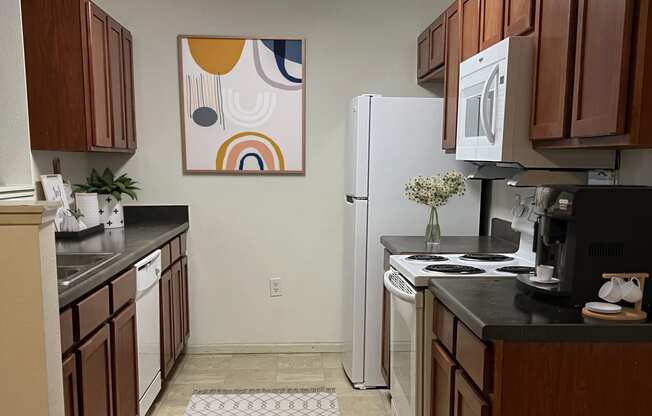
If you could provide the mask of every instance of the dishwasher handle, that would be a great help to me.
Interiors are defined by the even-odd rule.
[[[387,290],[394,296],[406,302],[416,304],[416,293],[397,271],[391,269],[385,272],[384,279],[384,285]]]

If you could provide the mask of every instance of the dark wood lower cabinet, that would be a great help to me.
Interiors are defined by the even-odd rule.
[[[77,373],[77,369],[75,355],[71,354],[63,360],[63,379],[64,401],[65,416],[78,416],[79,414],[78,392]]]
[[[455,371],[457,366],[454,360],[438,342],[432,341],[432,355],[431,394],[431,416],[453,416],[454,391]]]
[[[391,366],[390,343],[391,298],[390,292],[383,286],[383,301],[382,324],[382,334],[381,357],[381,372],[388,387],[390,384],[390,370]],[[391,254],[386,248],[384,251],[384,270],[386,271],[390,269],[390,260],[389,258]]]
[[[136,303],[132,303],[111,320],[111,335],[113,358],[113,383],[115,416],[136,416],[138,412],[138,401],[139,397],[138,386],[138,359],[137,338]]]
[[[111,364],[112,358],[109,324],[103,324],[100,329],[78,348],[79,365],[81,406],[81,416],[113,416],[112,368]]]
[[[183,256],[181,263],[182,273],[181,289],[182,295],[181,299],[182,305],[182,331],[184,339],[184,343],[186,343],[189,337],[190,332],[189,313],[189,306],[188,283],[188,264],[187,257]]]
[[[472,383],[467,377],[462,370],[457,370],[455,374],[454,387],[454,416],[489,416],[489,405],[476,390]]]
[[[172,309],[172,301],[171,297],[173,292],[172,287],[172,271],[171,269],[164,272],[161,278],[160,285],[160,303],[161,325],[161,353],[163,378],[167,378],[174,364],[174,358],[173,329],[172,318],[173,314]]]
[[[174,355],[175,361],[180,355],[184,346],[183,324],[182,285],[182,273],[181,262],[179,261],[172,266],[172,313],[173,335]]]

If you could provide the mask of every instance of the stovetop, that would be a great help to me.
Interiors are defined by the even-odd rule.
[[[436,257],[400,255],[390,256],[390,265],[409,281],[414,287],[428,287],[431,278],[440,277],[465,279],[477,277],[497,277],[514,278],[521,273],[532,273],[534,264],[531,259],[522,258],[515,253],[502,254],[466,253],[464,254],[453,254],[431,255]]]

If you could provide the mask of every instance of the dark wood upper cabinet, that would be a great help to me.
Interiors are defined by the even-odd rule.
[[[433,22],[429,29],[430,42],[429,65],[430,70],[436,70],[445,64],[445,43],[446,39],[445,28],[446,21],[445,14],[443,14]]]
[[[122,27],[122,44],[124,84],[124,101],[125,105],[124,109],[125,115],[125,133],[128,149],[137,149],[136,139],[135,106],[133,56],[133,41],[131,33],[126,29]]]
[[[125,62],[124,46],[128,43],[130,58],[131,49],[130,39],[124,40],[122,27],[100,8],[87,0],[69,0],[54,2],[47,0],[21,0],[31,148],[37,150],[133,152],[135,147],[133,92],[133,61]],[[128,146],[130,137],[134,138],[132,147]],[[127,84],[130,95],[126,96]]]
[[[109,325],[105,324],[84,343],[78,348],[79,362],[81,409],[81,416],[113,416],[113,399],[111,362],[112,358]]]
[[[456,147],[459,80],[460,50],[460,40],[459,36],[460,26],[460,20],[458,10],[458,3],[456,2],[447,9],[445,14],[446,22],[446,44],[445,48],[446,52],[444,75],[444,114],[442,144],[443,150],[454,150]]]
[[[489,405],[468,379],[462,370],[457,370],[455,374],[454,387],[454,416],[489,416]]]
[[[77,369],[74,353],[63,360],[63,381],[64,403],[64,412],[65,416],[79,416],[78,388],[77,377]]]
[[[535,7],[536,0],[504,0],[504,37],[517,36],[526,35],[534,30]],[[563,3],[569,3],[569,1],[567,0]],[[558,1],[552,1],[553,4]]]
[[[422,78],[426,76],[430,71],[429,67],[430,39],[430,32],[429,28],[422,32],[417,39],[417,77]]]
[[[533,91],[530,135],[532,140],[548,139],[568,137],[570,133],[570,117],[572,104],[577,10],[577,0],[537,0],[534,40],[535,44],[535,59],[533,79]]]
[[[93,124],[93,145],[97,147],[112,147],[113,143],[111,136],[112,124],[111,116],[109,68],[108,50],[108,17],[99,7],[89,2],[88,26],[90,66]]]
[[[169,269],[162,274],[160,285],[160,303],[161,325],[161,365],[163,378],[167,378],[174,364],[175,357],[174,352],[172,316],[173,318],[172,303],[172,269]]]
[[[585,137],[621,134],[626,132],[628,88],[629,84],[632,34],[633,28],[634,0],[580,0],[578,9],[577,46],[575,64],[571,137]]]
[[[124,73],[122,34],[122,28],[119,23],[110,17],[108,17],[108,49],[110,82],[112,126],[111,132],[113,141],[113,146],[117,148],[127,148],[125,121]]]
[[[136,306],[133,302],[111,320],[111,344],[113,356],[112,362],[114,402],[114,416],[137,416],[139,395],[138,388],[138,358],[137,335]]]
[[[460,33],[459,37],[460,45],[460,60],[463,61],[478,53],[480,44],[480,0],[459,0],[458,8],[460,27]]]
[[[480,0],[481,11],[480,12],[480,50],[483,50],[489,47],[503,39],[503,26],[504,4],[504,0]]]

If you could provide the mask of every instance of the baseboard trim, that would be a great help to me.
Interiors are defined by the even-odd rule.
[[[185,351],[189,354],[250,354],[254,353],[258,354],[273,353],[339,353],[342,349],[342,343],[290,343],[286,344],[188,344]]]

